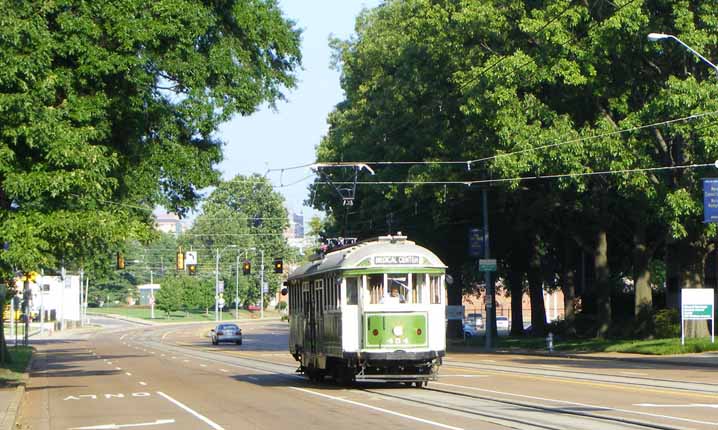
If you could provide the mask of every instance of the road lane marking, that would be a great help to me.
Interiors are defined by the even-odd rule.
[[[229,370],[223,369],[218,369],[222,372],[227,373],[228,371]]]
[[[69,430],[96,430],[113,429],[117,429],[133,427],[141,427],[145,426],[158,425],[171,424],[175,423],[175,419],[159,419],[153,422],[149,422],[132,424],[117,425],[119,424],[111,424],[91,426],[70,428]]]
[[[694,404],[659,404],[643,403],[642,403],[632,405],[634,406],[647,407],[672,408],[711,408],[718,409],[718,404],[702,404],[698,403]]]
[[[513,393],[499,391],[467,386],[437,382],[431,382],[435,385],[440,385],[477,391],[508,396],[524,398],[574,406],[593,408],[597,411],[612,411],[651,417],[658,418],[689,422],[697,424],[713,425],[718,425],[716,422],[709,422],[665,415],[655,414],[625,409],[615,408],[568,401]]]
[[[142,381],[140,381],[139,384],[143,386],[146,386],[147,384],[146,382]]]
[[[132,376],[132,373],[128,372],[124,373],[128,376]]]
[[[622,371],[618,373],[620,373],[625,375],[634,376],[647,376],[647,373],[631,372]]]
[[[123,334],[120,338],[120,340],[124,340],[124,339],[127,335],[128,334]]]
[[[184,359],[183,362],[187,363],[191,360],[186,359]]]
[[[202,415],[180,402],[166,394],[162,392],[158,391],[157,394],[158,394],[177,406],[209,425],[209,426],[215,430],[225,430],[216,423],[212,421],[208,418]]]
[[[207,365],[205,364],[200,364],[201,367],[207,367]]]
[[[121,371],[122,369],[123,368],[117,367],[116,366],[115,370]]]
[[[431,425],[452,430],[463,430],[462,428],[451,426],[437,422],[416,417],[381,408],[350,400],[317,392],[310,390],[297,387],[287,387],[294,390],[295,390],[341,402],[352,404],[352,405],[366,408],[392,415],[398,416],[407,419]]]

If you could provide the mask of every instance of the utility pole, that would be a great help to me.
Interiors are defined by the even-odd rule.
[[[153,276],[153,272],[154,271],[150,270],[150,295],[151,315],[151,319],[155,320],[155,306],[154,287]]]
[[[238,316],[238,292],[239,268],[240,270],[239,262],[240,256],[238,251],[236,258],[236,277],[235,298],[235,319],[239,319]]]
[[[496,332],[495,288],[491,280],[491,272],[488,270],[484,272],[486,291],[486,325],[485,348],[490,349],[494,348],[495,344],[494,336]],[[489,259],[490,255],[488,210],[488,192],[486,186],[482,190],[483,219],[484,239],[484,258]]]
[[[84,325],[83,324],[82,309],[83,302],[84,282],[84,268],[81,268],[80,271],[79,297],[79,312],[80,326]]]
[[[264,250],[260,249],[261,256],[260,269],[260,319],[263,319],[264,313]]]
[[[215,321],[219,321],[219,261],[220,251],[218,248],[216,251],[215,280]]]

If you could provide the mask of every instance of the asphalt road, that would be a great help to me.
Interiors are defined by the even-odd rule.
[[[312,384],[294,372],[297,365],[287,351],[287,324],[276,321],[242,323],[244,345],[224,344],[212,346],[207,335],[211,325],[136,326],[112,320],[96,319],[105,329],[82,332],[69,339],[54,339],[41,342],[20,413],[20,428],[25,429],[311,429],[664,429],[718,429],[718,375],[712,369],[598,360],[502,355],[460,354],[448,356],[439,379],[423,389],[377,383],[359,383],[347,388],[330,383]]]

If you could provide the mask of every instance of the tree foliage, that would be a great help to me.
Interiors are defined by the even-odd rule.
[[[479,186],[392,185],[360,187],[356,205],[350,209],[348,226],[335,225],[358,236],[401,230],[438,252],[458,276],[449,301],[458,304],[462,287],[471,288],[465,246],[468,227],[481,224],[480,188],[489,186],[491,237],[506,278],[553,285],[557,275],[563,288],[582,266],[576,253],[593,261],[584,302],[599,318],[598,334],[606,335],[611,319],[611,299],[622,273],[639,281],[635,288],[650,288],[646,275],[653,259],[667,257],[668,297],[676,296],[678,286],[700,286],[704,282],[702,262],[715,243],[715,227],[701,224],[701,179],[712,171],[686,165],[710,163],[718,157],[718,139],[714,136],[718,91],[712,69],[670,40],[652,45],[645,36],[656,31],[674,34],[711,59],[718,57],[718,11],[703,1],[670,1],[572,2],[567,0],[462,2],[407,0],[391,1],[360,16],[353,39],[332,41],[346,97],[329,116],[330,130],[317,149],[318,161],[392,161],[481,160],[470,163],[376,166],[376,176],[364,180],[391,181],[446,181],[499,180]],[[316,207],[331,212],[341,224],[345,209],[334,189],[315,183]],[[692,119],[651,127],[645,125],[694,115]],[[341,178],[333,171],[326,174],[335,181]],[[619,174],[601,174],[607,171],[626,171]]]
[[[200,259],[200,269],[204,272],[212,272],[217,264],[217,255],[219,251],[220,276],[225,280],[226,291],[234,291],[235,279],[238,260],[240,264],[246,259],[250,260],[252,274],[248,277],[240,274],[241,302],[252,304],[259,302],[259,278],[262,250],[264,254],[264,280],[269,283],[269,292],[274,295],[282,277],[272,272],[272,258],[277,257],[289,258],[295,254],[290,250],[283,232],[288,226],[288,217],[283,198],[273,187],[267,179],[259,175],[245,176],[239,175],[229,181],[220,183],[203,204],[203,212],[196,220],[192,228],[186,235],[188,241],[187,248],[192,247],[196,248]]]
[[[198,202],[200,189],[216,183],[220,176],[213,166],[222,159],[221,144],[213,134],[220,123],[237,114],[249,115],[263,102],[273,103],[283,97],[281,90],[295,86],[294,72],[300,61],[299,34],[292,22],[283,16],[275,0],[242,1],[171,0],[87,1],[65,0],[51,2],[7,0],[0,21],[0,187],[0,242],[10,242],[10,250],[0,253],[5,270],[74,263],[79,266],[99,250],[112,249],[129,237],[144,238],[152,221],[151,210],[159,204],[181,215]]]

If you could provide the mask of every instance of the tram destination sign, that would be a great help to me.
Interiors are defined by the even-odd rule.
[[[374,265],[416,265],[420,264],[420,256],[375,256],[374,259]]]

